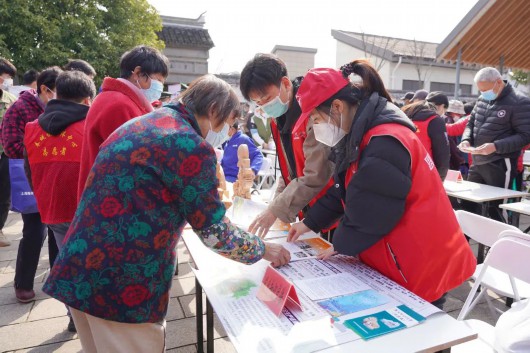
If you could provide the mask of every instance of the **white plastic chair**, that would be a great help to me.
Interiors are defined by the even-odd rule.
[[[508,231],[525,236],[519,229],[513,226],[488,218],[462,210],[455,211],[455,213],[463,232],[472,239],[491,248],[504,231]],[[462,320],[474,307],[481,299],[487,291],[489,289],[502,296],[519,300],[512,285],[512,282],[509,275],[495,268],[490,268],[484,275],[482,281],[483,289],[479,294],[471,303],[469,308],[460,312],[459,319]],[[530,297],[530,285],[526,283],[518,283],[521,281],[515,281],[522,297]],[[485,264],[479,264],[471,278],[475,281],[475,283]],[[496,311],[488,295],[485,295],[486,300],[492,314],[494,317]]]
[[[266,180],[270,177],[272,177],[274,184],[275,178],[275,176],[274,163],[269,156],[267,156],[263,158],[263,162],[261,167],[257,174],[258,180],[259,180],[256,184],[255,188],[257,189],[255,190],[261,190]]]
[[[472,277],[475,282],[458,317],[458,320],[463,320],[467,314],[471,311],[484,294],[489,289],[502,296],[508,297],[518,301],[522,298],[526,298],[530,297],[530,270],[528,267],[528,260],[530,257],[530,237],[517,229],[509,229],[501,232],[498,239],[492,246],[483,264],[478,266]],[[488,294],[485,297],[492,314],[495,315],[495,311],[500,311],[493,307]],[[483,287],[480,293],[475,299],[475,295],[479,287]]]
[[[518,230],[506,230],[501,233],[498,241],[493,244],[488,255],[459,315],[458,320],[461,320],[470,309],[475,295],[479,287],[484,285],[484,279],[491,270],[501,271],[502,273],[510,275],[510,281],[514,288],[516,299],[519,299],[520,293],[518,294],[519,284],[523,283],[527,285],[530,283],[530,270],[528,267],[528,260],[530,257],[530,237]],[[455,346],[450,349],[452,353],[494,353],[495,332],[493,326],[479,320],[466,320],[466,324],[475,330],[478,334],[478,339]]]

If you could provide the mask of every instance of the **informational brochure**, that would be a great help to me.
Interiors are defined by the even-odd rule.
[[[301,289],[308,287],[316,287],[314,281],[319,279],[318,287],[326,288],[326,297],[330,298],[372,289],[388,298],[388,302],[383,307],[388,308],[404,304],[424,317],[428,317],[433,314],[441,311],[441,310],[386,277],[353,257],[337,255],[327,261],[312,259],[294,261],[277,269],[296,285],[306,295],[312,292]],[[347,287],[349,291],[337,284],[349,277],[351,282]],[[321,299],[323,295],[310,294],[312,297]],[[367,311],[362,311],[357,313],[361,315]]]
[[[272,242],[280,244],[291,253],[291,261],[294,261],[311,258],[314,258],[321,253],[326,250],[332,247],[332,244],[322,238],[317,234],[313,232],[310,232],[305,234],[295,242],[287,242],[286,238],[273,239]]]
[[[345,321],[344,325],[359,334],[363,339],[367,340],[386,334],[409,327],[413,327],[426,319],[405,305],[401,305],[396,307],[381,311],[372,314],[351,319]]]
[[[372,289],[362,291],[351,294],[335,297],[317,302],[318,305],[328,312],[332,316],[336,318],[380,306],[386,304],[390,301],[388,297]]]

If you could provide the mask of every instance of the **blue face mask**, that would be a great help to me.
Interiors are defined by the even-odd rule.
[[[140,89],[148,101],[151,103],[159,99],[160,98],[163,91],[163,83],[150,77],[149,75],[145,75],[151,79],[150,87],[147,89],[142,89],[137,79],[137,84]]]
[[[142,91],[145,96],[149,102],[153,102],[159,99],[160,98],[163,91],[163,86],[162,82],[159,81],[154,79],[151,79],[151,84],[149,88],[147,89],[142,89]]]
[[[209,130],[205,139],[213,148],[216,148],[222,145],[228,138],[229,125],[225,122],[221,131],[217,132],[213,131],[212,127],[211,126],[211,121],[210,123],[210,130]]]
[[[496,81],[494,85],[491,90],[485,91],[481,91],[481,95],[484,100],[491,101],[495,100],[497,98],[497,94],[494,91],[495,86],[497,83]]]
[[[276,118],[286,113],[288,109],[288,102],[284,103],[281,101],[280,97],[282,85],[280,83],[280,90],[277,97],[276,97],[272,100],[258,107],[269,117],[273,117]]]

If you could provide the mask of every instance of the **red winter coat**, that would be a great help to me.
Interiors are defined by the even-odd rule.
[[[78,186],[77,199],[79,200],[83,191],[87,177],[99,151],[100,146],[107,138],[113,132],[124,123],[134,118],[145,114],[153,110],[150,104],[146,100],[139,96],[141,93],[134,90],[126,83],[119,79],[107,77],[103,80],[102,92],[97,96],[92,105],[86,118],[85,131],[81,156],[81,165]]]

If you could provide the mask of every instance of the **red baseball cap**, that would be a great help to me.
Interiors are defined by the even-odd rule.
[[[349,79],[344,77],[340,70],[329,68],[313,68],[308,71],[304,77],[296,95],[296,98],[301,108],[302,113],[294,128],[295,129],[301,124],[306,122],[311,112],[317,107],[343,88],[350,83]]]

